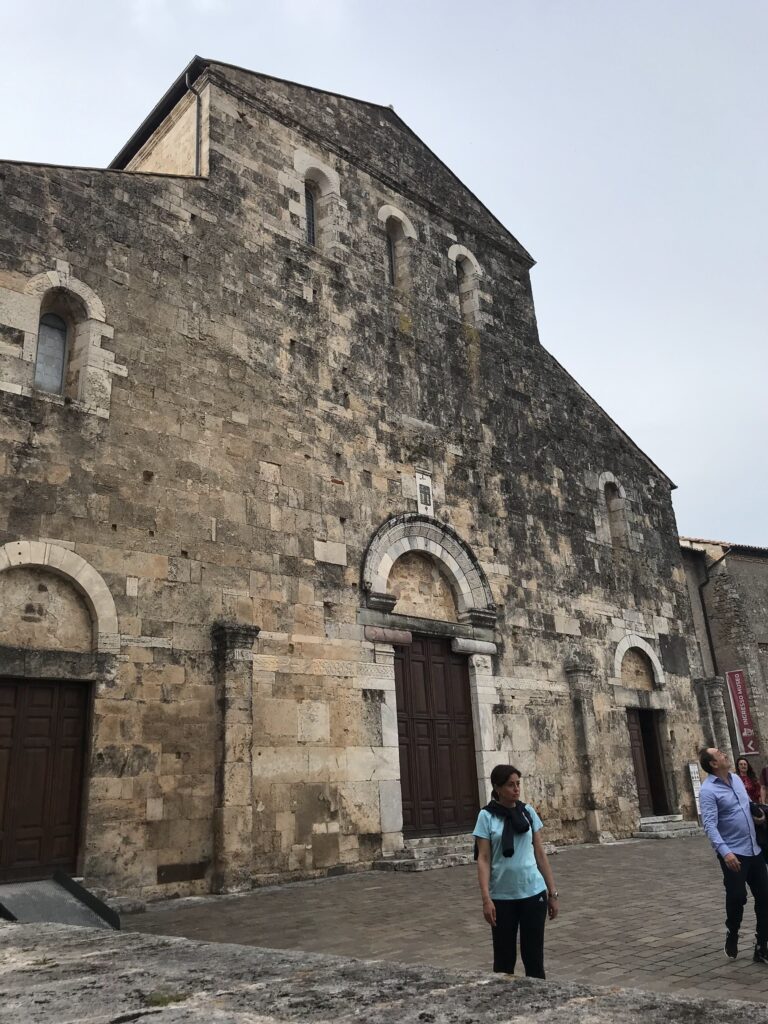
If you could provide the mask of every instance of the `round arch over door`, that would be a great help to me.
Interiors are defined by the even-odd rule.
[[[383,523],[370,542],[362,567],[362,589],[368,609],[381,614],[379,620],[394,629],[406,629],[410,642],[394,641],[395,686],[404,836],[409,837],[467,832],[474,823],[481,792],[485,786],[485,761],[496,756],[494,737],[483,732],[483,724],[492,722],[490,715],[484,714],[491,668],[489,655],[495,652],[492,629],[496,621],[495,601],[484,573],[471,548],[452,528],[427,515],[410,513],[394,516]],[[392,612],[397,602],[397,589],[389,585],[395,564],[413,554],[422,555],[433,562],[449,586],[455,608],[451,621],[421,618],[413,610],[406,619]]]

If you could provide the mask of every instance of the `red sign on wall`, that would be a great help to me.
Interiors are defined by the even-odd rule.
[[[753,724],[744,670],[734,670],[725,672],[736,724],[741,741],[741,752],[748,754],[757,754],[756,736]]]

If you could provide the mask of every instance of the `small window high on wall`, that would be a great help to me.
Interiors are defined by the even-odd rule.
[[[476,327],[480,326],[481,321],[480,310],[480,280],[482,273],[480,266],[472,252],[463,245],[455,244],[448,250],[448,259],[453,262],[456,278],[460,316],[463,323]]]
[[[386,221],[386,261],[387,281],[389,285],[403,290],[407,289],[409,283],[408,250],[408,243],[402,222],[393,216]]]
[[[604,496],[610,533],[611,542],[614,547],[627,547],[628,539],[628,533],[626,513],[626,501],[616,483],[607,482],[604,487]]]
[[[34,385],[37,389],[54,394],[63,394],[68,344],[68,326],[63,318],[53,313],[46,313],[41,318],[39,324],[37,350],[35,365]]]
[[[305,182],[305,205],[306,227],[306,243],[314,247],[317,243],[316,200],[316,186],[310,182]]]

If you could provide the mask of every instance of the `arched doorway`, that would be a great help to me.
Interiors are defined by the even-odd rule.
[[[404,838],[469,832],[476,818],[479,797],[476,737],[479,733],[471,692],[470,653],[455,639],[478,627],[487,631],[495,621],[495,609],[487,580],[467,545],[448,527],[427,516],[407,515],[390,520],[378,531],[369,548],[363,570],[363,585],[368,594],[368,606],[386,613],[391,625],[406,626],[412,642],[394,645],[394,662]],[[491,642],[484,645],[495,650]]]
[[[627,721],[631,754],[637,788],[640,817],[647,817],[670,814],[668,793],[666,788],[661,736],[663,711],[653,709],[643,706],[640,700],[640,706],[627,708]],[[621,683],[626,689],[637,691],[639,697],[653,692],[656,687],[656,675],[654,663],[646,651],[638,647],[628,647],[621,660]]]
[[[71,666],[89,662],[95,649],[109,650],[118,632],[114,605],[102,578],[83,559],[58,545],[24,542],[0,547],[0,647],[16,652],[16,659],[3,658],[5,671],[0,670],[0,881],[27,880],[49,877],[57,867],[73,874],[79,867],[91,699],[91,681],[81,678]]]

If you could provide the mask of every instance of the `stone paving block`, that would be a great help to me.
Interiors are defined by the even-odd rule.
[[[754,919],[751,900],[745,911],[742,951],[736,962],[726,962],[722,951],[724,908],[721,874],[707,840],[697,837],[661,844],[649,841],[603,846],[572,847],[561,851],[552,862],[562,902],[560,918],[546,926],[546,965],[549,979],[611,983],[675,993],[682,989],[710,998],[715,987],[719,997],[768,1002],[768,965],[753,965],[749,941]],[[367,873],[265,889],[219,902],[214,898],[163,903],[123,920],[125,929],[257,945],[400,961],[412,965],[421,964],[489,970],[490,934],[481,914],[474,866],[463,866],[416,874]]]

